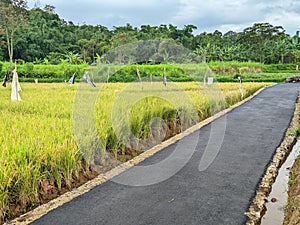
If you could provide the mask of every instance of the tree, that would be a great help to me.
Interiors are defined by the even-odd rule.
[[[189,48],[191,50],[192,50],[197,46],[193,46],[193,41],[194,37],[193,33],[197,28],[196,26],[192,25],[185,25],[182,31],[183,33],[184,34],[182,39],[181,42],[182,43],[184,47]]]
[[[251,27],[247,27],[249,28],[244,29],[243,33],[240,34],[240,43],[247,45],[248,49],[248,51],[252,51],[253,54],[254,52],[256,58],[254,60],[256,61],[260,61],[262,64],[264,61],[264,47],[267,41],[274,40],[280,38],[285,35],[283,27],[279,26],[274,26],[268,23],[256,23]],[[253,60],[253,59],[250,58],[249,60]]]
[[[132,42],[137,41],[136,35],[134,33],[130,32],[119,32],[115,34],[114,34],[111,39],[111,44],[112,48],[116,48],[116,47],[124,45]]]
[[[292,48],[292,52],[294,56],[294,60],[297,65],[300,60],[300,42],[299,31],[297,31],[295,36],[291,38],[293,39],[291,40]]]
[[[78,41],[78,44],[81,48],[81,53],[85,62],[93,62],[94,64],[94,60],[97,52],[96,51],[97,44],[95,39],[89,39],[91,40],[84,39],[82,39]]]
[[[50,52],[57,52],[62,53],[70,51],[75,51],[74,47],[75,39],[69,36],[70,32],[67,35],[64,31],[64,26],[58,15],[54,13],[51,13],[42,9],[37,8],[29,11],[28,16],[28,23],[26,27],[21,27],[16,31],[21,36],[16,40],[15,53],[14,57],[18,57],[23,59],[27,61],[34,61],[35,58],[42,59],[46,58]]]
[[[16,30],[27,23],[27,1],[25,0],[1,0],[0,3],[0,26],[1,30],[0,31],[4,33],[6,37],[6,43],[8,51],[10,63],[10,70],[12,71],[13,60],[14,52],[14,43],[16,39]]]
[[[70,52],[66,52],[66,53],[62,55],[65,58],[61,61],[71,64],[81,64],[82,62],[82,60],[79,54],[77,53]]]
[[[195,53],[200,56],[203,62],[207,62],[209,61],[211,56],[210,53],[211,44],[209,43],[208,42],[205,46],[203,45],[199,45],[194,52]]]
[[[285,60],[285,56],[286,54],[291,52],[292,50],[292,46],[290,41],[287,37],[285,38],[280,39],[277,41],[278,51],[279,55],[280,53],[280,62],[283,64]]]
[[[141,27],[138,33],[138,39],[141,40],[151,40],[158,39],[160,38],[158,30],[158,27],[156,26],[145,25],[141,25]]]
[[[48,4],[44,7],[44,11],[50,14],[55,14],[55,7],[51,5],[48,5]]]

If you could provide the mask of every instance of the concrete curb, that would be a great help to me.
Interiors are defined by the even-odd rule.
[[[196,131],[229,112],[249,101],[263,91],[266,87],[259,90],[252,95],[246,98],[240,102],[212,116],[189,128],[183,132],[167,140],[160,144],[155,146],[132,159],[116,167],[104,174],[101,174],[92,180],[91,180],[79,187],[56,198],[45,204],[40,206],[29,212],[11,221],[4,224],[5,225],[23,225],[28,224],[40,218],[44,215],[51,211],[81,195],[91,190],[97,186],[106,182],[112,178],[118,175],[141,162],[150,157],[156,153],[161,151],[168,146],[176,142],[186,136]]]

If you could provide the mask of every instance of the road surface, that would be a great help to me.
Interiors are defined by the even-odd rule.
[[[226,128],[221,146],[211,164],[203,171],[199,171],[199,164],[207,146],[212,129],[212,124],[207,125],[183,139],[180,145],[176,143],[171,145],[162,151],[142,162],[139,166],[154,166],[158,162],[169,157],[175,149],[183,151],[189,149],[192,139],[197,141],[196,147],[190,160],[174,175],[158,183],[144,186],[133,186],[120,184],[114,181],[109,181],[78,197],[31,223],[33,225],[145,225],[198,225],[245,224],[247,218],[244,214],[247,210],[262,176],[276,149],[280,144],[290,123],[294,111],[300,84],[280,84],[264,90],[253,99],[218,119],[226,122]],[[133,174],[130,169],[121,176],[140,181],[141,177],[129,177]],[[148,170],[150,174],[156,170]]]

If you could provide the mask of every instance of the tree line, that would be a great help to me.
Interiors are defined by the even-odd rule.
[[[286,34],[283,26],[274,26],[268,23],[256,23],[240,32],[229,31],[224,34],[217,30],[211,33],[204,32],[196,35],[197,26],[191,25],[185,25],[182,29],[171,24],[167,25],[163,24],[159,26],[143,25],[139,27],[134,27],[128,24],[110,29],[101,25],[77,25],[70,21],[66,21],[60,18],[55,12],[55,6],[47,5],[43,8],[36,7],[32,9],[27,10],[27,0],[1,0],[0,5],[0,60],[5,60],[20,59],[26,62],[55,64],[64,63],[77,64],[86,63],[93,64],[99,58],[106,53],[119,46],[136,41],[145,40],[163,40],[170,41],[183,46],[200,56],[201,60],[206,62],[215,61],[238,61],[245,62],[250,61],[268,64],[287,63],[298,63],[300,59],[300,44],[299,31],[293,36]]]

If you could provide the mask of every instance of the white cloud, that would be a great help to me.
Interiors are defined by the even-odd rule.
[[[212,32],[215,30],[219,30],[226,33],[228,30],[239,31],[251,24],[255,21],[262,20],[264,16],[260,14],[262,6],[261,4],[252,4],[250,8],[246,0],[235,0],[231,1],[213,0],[200,1],[194,0],[181,0],[183,7],[177,14],[174,18],[174,23],[185,24],[195,24],[199,27],[199,32],[207,31],[205,32]]]
[[[282,25],[288,32],[293,34],[299,29],[300,5],[299,0],[266,0],[262,1],[258,0],[165,0],[149,0],[145,1],[127,0],[88,0],[84,1],[74,0],[70,1],[52,0],[40,0],[43,7],[46,4],[54,5],[58,14],[67,21],[73,21],[74,23],[99,24],[109,27],[125,25],[127,22],[137,27],[143,24],[158,25],[171,23],[179,27],[189,24],[195,24],[198,28],[198,32],[210,32],[216,29],[226,32],[230,30],[239,31],[257,22],[268,22],[274,25]],[[32,6],[36,0],[28,0]]]
[[[291,12],[285,12],[287,11],[283,12],[283,13],[275,15],[268,15],[265,20],[266,21],[267,21],[273,25],[275,26],[278,25],[283,26],[287,33],[291,35],[295,35],[297,30],[300,30],[300,24],[299,26],[300,19],[300,15],[299,13]]]
[[[176,1],[170,0],[160,0],[140,1],[132,0],[128,1],[116,0],[89,0],[83,1],[75,0],[71,1],[49,0],[40,0],[42,5],[48,4],[56,6],[56,12],[63,18],[68,21],[74,21],[74,23],[101,24],[109,27],[122,25],[129,23],[138,26],[142,24],[152,24],[170,23],[172,17],[178,9]],[[29,2],[33,2],[35,0],[29,0]]]

